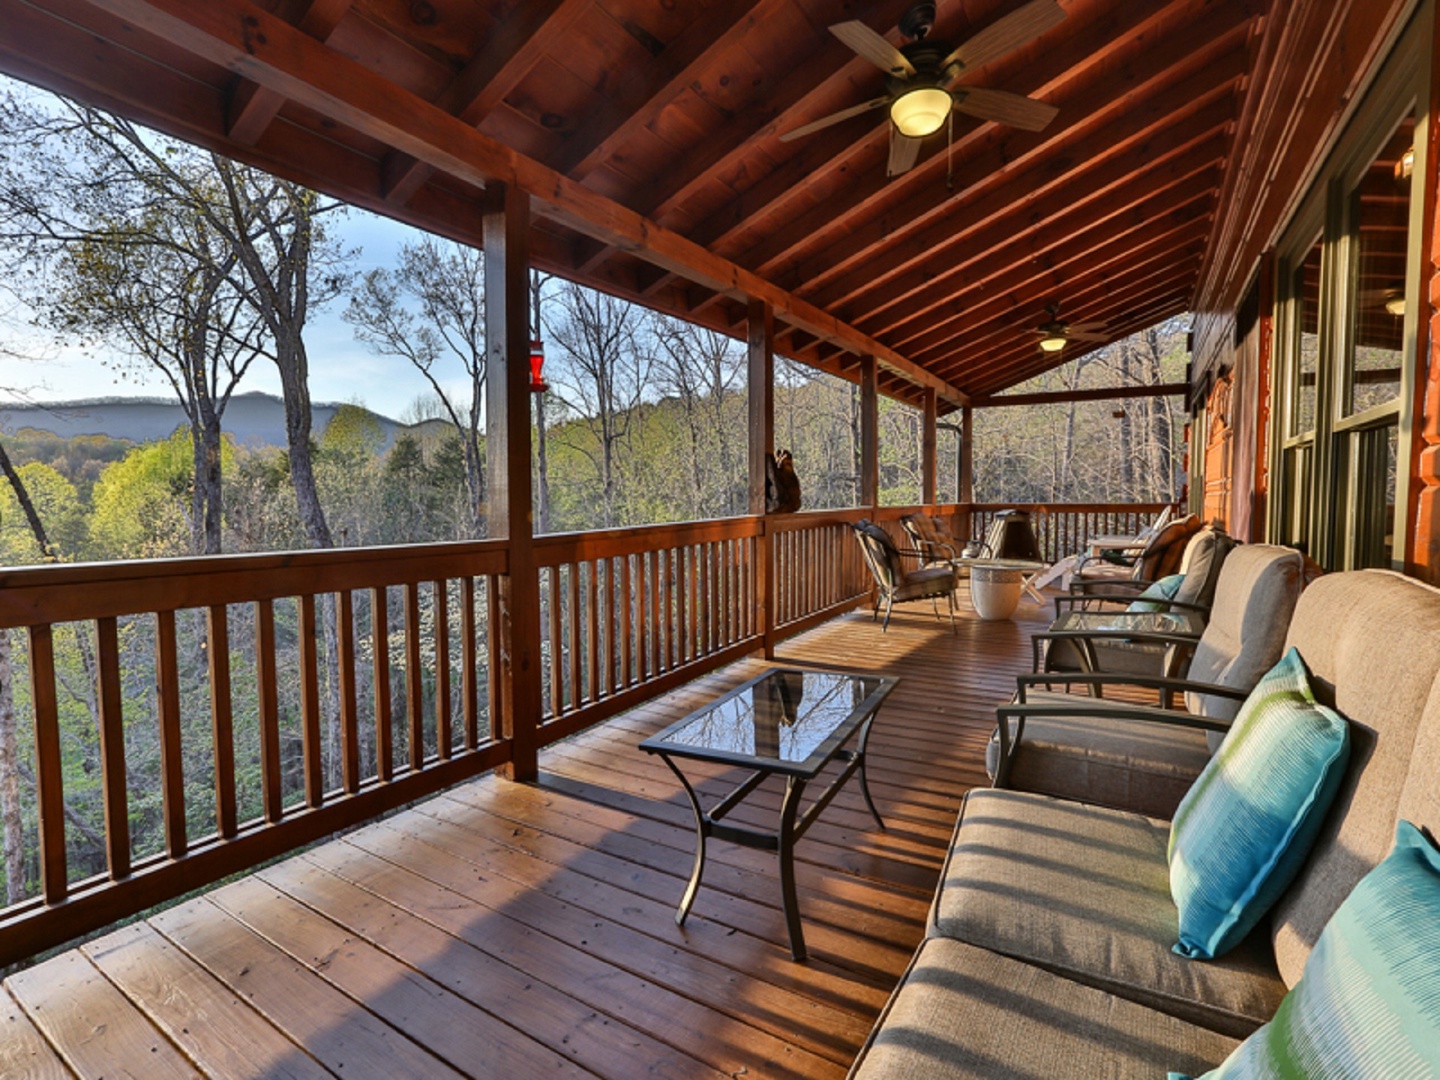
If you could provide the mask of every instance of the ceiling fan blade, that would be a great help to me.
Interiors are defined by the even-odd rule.
[[[1089,322],[1081,322],[1067,323],[1067,326],[1070,330],[1080,332],[1092,332],[1104,330],[1107,324],[1102,321],[1093,321]]]
[[[891,99],[887,96],[868,101],[861,104],[832,114],[779,135],[779,141],[787,142],[823,129],[840,122],[889,104]]]
[[[892,127],[887,170],[887,177],[896,177],[909,171],[916,164],[921,146],[923,140],[902,135]]]
[[[895,75],[912,75],[916,73],[915,67],[899,50],[883,37],[864,23],[857,19],[829,26],[830,32],[860,56],[870,61],[882,70]]]
[[[967,69],[979,67],[1039,36],[1065,19],[1065,12],[1055,0],[1031,0],[1031,2],[995,22],[957,47],[942,63],[942,68],[957,62]]]
[[[1073,327],[1067,329],[1065,336],[1070,340],[1092,342],[1106,343],[1111,339],[1106,336],[1098,333],[1083,331],[1077,331]]]
[[[954,106],[957,110],[979,118],[1030,131],[1038,131],[1046,127],[1058,112],[1057,106],[1009,92],[980,87],[961,87],[953,92]]]

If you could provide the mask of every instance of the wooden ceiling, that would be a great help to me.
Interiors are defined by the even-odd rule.
[[[533,196],[532,260],[546,269],[743,337],[747,295],[774,305],[780,353],[854,378],[862,352],[878,356],[885,392],[913,402],[929,386],[945,408],[996,393],[1076,355],[1039,353],[1033,329],[1054,303],[1069,322],[1101,322],[1112,340],[1186,310],[1195,297],[1268,0],[1060,0],[1067,18],[1037,39],[963,76],[960,83],[1035,96],[1059,107],[1057,118],[1038,134],[955,115],[952,147],[943,133],[926,140],[917,168],[886,180],[888,122],[882,109],[787,143],[778,134],[883,93],[883,74],[828,33],[828,25],[857,18],[898,44],[897,22],[912,0],[205,0],[0,0],[0,69],[457,240],[479,243],[482,189],[496,180],[519,185]],[[932,38],[957,44],[1020,6],[1020,0],[940,0]]]

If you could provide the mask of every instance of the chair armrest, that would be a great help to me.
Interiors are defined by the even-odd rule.
[[[1175,692],[1192,692],[1244,702],[1250,692],[1231,687],[1191,680],[1123,673],[1044,673],[1040,674],[1022,674],[1017,676],[1017,695],[1020,704],[1024,704],[1026,688],[1033,686],[1059,684],[1095,687],[1124,686]],[[1121,707],[1125,703],[1113,703]]]
[[[1012,719],[1022,720],[1031,716],[1135,720],[1172,726],[1194,728],[1222,733],[1229,730],[1231,722],[1196,714],[1150,706],[1102,704],[1056,705],[1047,703],[1039,705],[1005,705],[997,708],[997,725]]]

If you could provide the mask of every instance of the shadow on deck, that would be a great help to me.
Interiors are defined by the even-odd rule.
[[[886,635],[862,612],[840,618],[782,646],[779,661],[883,672],[900,677],[871,734],[869,776],[888,831],[876,830],[855,784],[848,785],[797,847],[797,874],[810,961],[790,961],[773,855],[714,841],[696,905],[683,930],[672,919],[694,852],[691,810],[669,770],[635,748],[640,739],[767,666],[749,658],[545,751],[537,786],[482,778],[54,958],[6,980],[0,1075],[144,1075],[411,1077],[842,1077],[918,942],[960,798],[969,786],[985,783],[982,756],[996,703],[1012,693],[1015,673],[1029,669],[1029,633],[1047,623],[1051,608],[1023,602],[1013,622],[982,623],[962,600],[957,634],[923,602],[901,605]],[[731,816],[736,821],[773,827],[781,790],[773,777]],[[722,768],[689,771],[712,798],[731,787]]]

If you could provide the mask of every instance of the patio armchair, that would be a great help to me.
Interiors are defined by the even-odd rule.
[[[864,519],[852,525],[867,565],[875,578],[876,590],[872,618],[878,618],[880,605],[883,600],[885,611],[882,632],[887,631],[894,603],[927,598],[932,599],[938,619],[938,599],[943,596],[948,601],[952,632],[955,628],[955,604],[956,570],[951,564],[923,565],[925,557],[920,550],[900,550],[882,527]],[[922,564],[909,571],[904,570],[902,560],[908,558]]]
[[[1170,521],[1151,537],[1135,557],[1129,563],[1118,563],[1087,555],[1078,558],[1071,575],[1071,591],[1114,592],[1138,591],[1130,582],[1151,583],[1176,572],[1190,538],[1201,529],[1202,523],[1195,514]]]
[[[1168,595],[1153,587],[1161,582],[1081,583],[1071,594],[1055,597],[1057,618],[1071,609],[1114,610],[1187,611],[1208,619],[1224,564],[1238,544],[1221,529],[1206,527],[1192,534],[1180,559],[1175,588]],[[1087,671],[1179,676],[1189,655],[1188,643],[1098,638],[1089,642],[1089,655],[1068,637],[1057,638],[1042,632],[1031,638],[1036,671]]]
[[[1206,764],[1246,695],[1280,657],[1295,605],[1305,584],[1303,557],[1293,549],[1267,545],[1240,545],[1223,561],[1210,620],[1194,649],[1184,679],[1144,674],[1044,673],[1020,677],[1016,699],[997,710],[997,727],[987,750],[987,767],[995,787],[1012,787],[1169,818],[1186,790]],[[1104,689],[1141,688],[1161,695],[1184,694],[1185,710],[1130,704],[1054,690],[1056,682],[1100,694]]]

